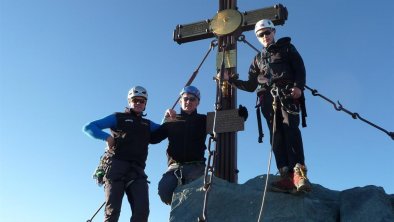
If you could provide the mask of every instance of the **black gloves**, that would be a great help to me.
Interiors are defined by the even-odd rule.
[[[241,117],[243,117],[245,121],[247,120],[248,116],[248,112],[247,108],[241,105],[239,105],[238,111],[238,115]]]

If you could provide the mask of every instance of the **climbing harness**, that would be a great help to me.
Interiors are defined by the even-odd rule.
[[[277,92],[278,90],[278,97],[281,104],[281,106],[287,113],[295,115],[298,115],[300,111],[298,107],[298,104],[294,103],[294,101],[291,95],[291,87],[293,86],[288,85],[287,84],[285,88],[278,87]]]
[[[106,146],[104,154],[100,157],[99,165],[97,167],[93,175],[93,179],[95,179],[97,184],[101,187],[105,182],[104,179],[105,176],[108,171],[109,167],[110,166],[112,162],[112,158],[114,154],[114,150],[107,147]],[[94,217],[97,215],[97,214],[103,207],[106,203],[105,200],[89,220],[86,221],[88,222],[92,222]],[[133,179],[126,184],[126,188],[134,181]]]
[[[276,123],[276,116],[277,112],[278,104],[279,91],[277,87],[273,87],[271,90],[271,95],[273,96],[273,100],[274,99],[272,104],[273,108],[273,125],[272,129],[271,148],[269,154],[268,165],[267,170],[265,183],[264,187],[262,200],[259,214],[257,222],[260,222],[262,217],[263,217],[263,212],[264,206],[267,190],[270,172],[272,156],[274,144],[274,140],[275,134],[277,128]]]
[[[93,219],[102,208],[106,203],[107,202],[104,202],[93,215],[90,219],[87,220],[87,222],[92,222],[93,220]]]
[[[112,157],[114,154],[107,146],[104,153],[100,158],[99,164],[97,167],[93,175],[93,179],[95,179],[97,184],[101,187],[104,183],[104,177],[107,172],[110,165],[112,161]]]
[[[216,39],[211,41],[210,46],[207,52],[202,60],[187,82],[185,85],[185,86],[189,86],[193,82],[199,71],[199,70],[212,50],[213,49],[217,46],[217,41]],[[180,96],[179,95],[172,107],[172,109],[174,109],[178,102],[180,98]]]
[[[291,96],[290,85],[288,85],[284,88],[279,88],[277,89],[278,93],[278,98],[281,104],[281,106],[287,113],[295,115],[299,114],[298,102],[296,104]],[[255,104],[258,129],[258,135],[259,133],[258,142],[262,144],[264,135],[261,121],[261,117],[263,98],[264,100],[263,95],[258,95],[256,101],[256,106]],[[305,121],[303,118],[303,127],[305,127],[306,126]],[[306,114],[306,111],[302,111],[302,112]]]
[[[106,203],[106,202],[105,200],[102,204],[93,215],[90,219],[87,220],[87,222],[92,222],[94,217],[97,215],[97,214],[103,207]],[[125,189],[127,189],[135,180],[133,179],[129,181],[125,184]],[[103,155],[104,157],[106,153],[107,153],[108,149],[107,150],[105,154]],[[100,183],[99,185],[101,186],[102,184]],[[148,183],[150,182],[148,181],[147,181]],[[101,159],[103,159],[102,157]],[[101,165],[101,162],[100,163]],[[100,174],[101,176],[101,173]]]
[[[338,100],[338,105],[334,102],[318,92],[317,90],[305,85],[306,89],[310,90],[313,96],[318,96],[325,100],[333,105],[335,110],[340,111],[342,111],[350,115],[353,119],[357,119],[357,118],[375,128],[387,134],[393,141],[394,139],[394,132],[390,132],[383,128],[361,117],[358,113],[349,111],[350,110],[345,109],[339,101]],[[240,35],[237,40],[245,43],[248,45],[257,52],[259,53],[260,51],[250,43],[247,41],[244,35]],[[301,117],[303,118],[303,124],[302,122],[303,127],[306,126],[305,121],[305,117],[306,117],[305,106],[301,105],[301,110],[305,115]]]

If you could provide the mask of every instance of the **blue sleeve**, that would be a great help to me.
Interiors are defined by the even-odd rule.
[[[115,114],[112,114],[110,115],[98,120],[96,120],[87,124],[83,127],[83,132],[84,132],[89,136],[96,139],[100,139],[106,141],[106,139],[111,135],[103,130],[105,129],[114,128],[116,128],[116,118]]]
[[[160,126],[160,125],[152,121],[150,121],[150,131],[153,132],[157,130]]]

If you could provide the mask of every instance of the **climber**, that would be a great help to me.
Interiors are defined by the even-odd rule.
[[[200,92],[195,86],[187,86],[182,89],[179,102],[181,107],[181,111],[179,115],[172,109],[167,109],[164,116],[168,119],[152,134],[151,143],[157,144],[168,137],[169,142],[167,150],[168,165],[168,169],[163,175],[158,186],[158,193],[161,199],[165,204],[170,205],[172,200],[172,196],[175,189],[178,185],[182,185],[190,182],[200,177],[204,174],[205,164],[204,154],[206,149],[205,141],[207,136],[206,129],[206,115],[197,113],[197,108],[200,102]]]
[[[83,132],[94,138],[106,141],[109,152],[114,154],[109,162],[110,165],[105,173],[104,180],[105,197],[106,201],[105,208],[105,216],[104,221],[114,222],[118,221],[120,214],[123,196],[125,192],[126,194],[132,211],[131,222],[147,222],[149,213],[148,185],[147,176],[144,171],[148,152],[148,146],[151,132],[158,128],[159,125],[145,118],[143,113],[146,107],[148,96],[146,89],[140,86],[136,86],[130,89],[127,97],[129,106],[125,112],[121,113],[115,113],[98,120],[91,122],[84,126]],[[111,134],[104,132],[103,129],[111,129]]]
[[[271,190],[281,192],[309,192],[312,186],[307,178],[304,156],[304,152],[301,133],[299,129],[300,118],[299,115],[300,110],[305,111],[303,91],[306,79],[306,74],[303,60],[288,36],[275,41],[276,30],[274,24],[269,19],[264,19],[257,22],[255,26],[255,33],[258,40],[263,46],[262,52],[258,53],[254,58],[250,66],[248,74],[248,81],[239,80],[237,75],[230,76],[225,71],[223,78],[233,85],[242,90],[252,92],[256,90],[259,101],[259,106],[266,120],[270,133],[271,141],[276,161],[276,163],[281,179],[271,183]],[[274,111],[272,104],[275,96],[281,101],[277,105],[276,120],[273,119]],[[276,121],[276,131],[273,133],[273,121]],[[278,93],[274,95],[271,94],[272,89],[276,89]],[[307,126],[304,122],[306,115],[302,115],[303,126]]]

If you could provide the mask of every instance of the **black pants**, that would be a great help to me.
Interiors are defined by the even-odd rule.
[[[276,121],[276,131],[273,136],[273,122],[274,112],[272,104],[273,102],[273,96],[268,92],[263,96],[262,103],[262,113],[266,120],[268,127],[270,131],[270,141],[272,146],[272,137],[274,136],[273,146],[273,150],[276,161],[277,169],[287,166],[291,171],[297,162],[298,163],[305,165],[304,151],[303,148],[302,136],[299,128],[300,120],[299,114],[290,114],[285,111],[281,106],[279,100],[277,104]]]
[[[148,222],[149,206],[148,185],[146,175],[139,175],[131,163],[124,161],[113,159],[105,180],[105,199],[106,197],[105,215],[104,222],[117,222],[119,218],[124,194],[126,193],[132,212],[130,222]]]

